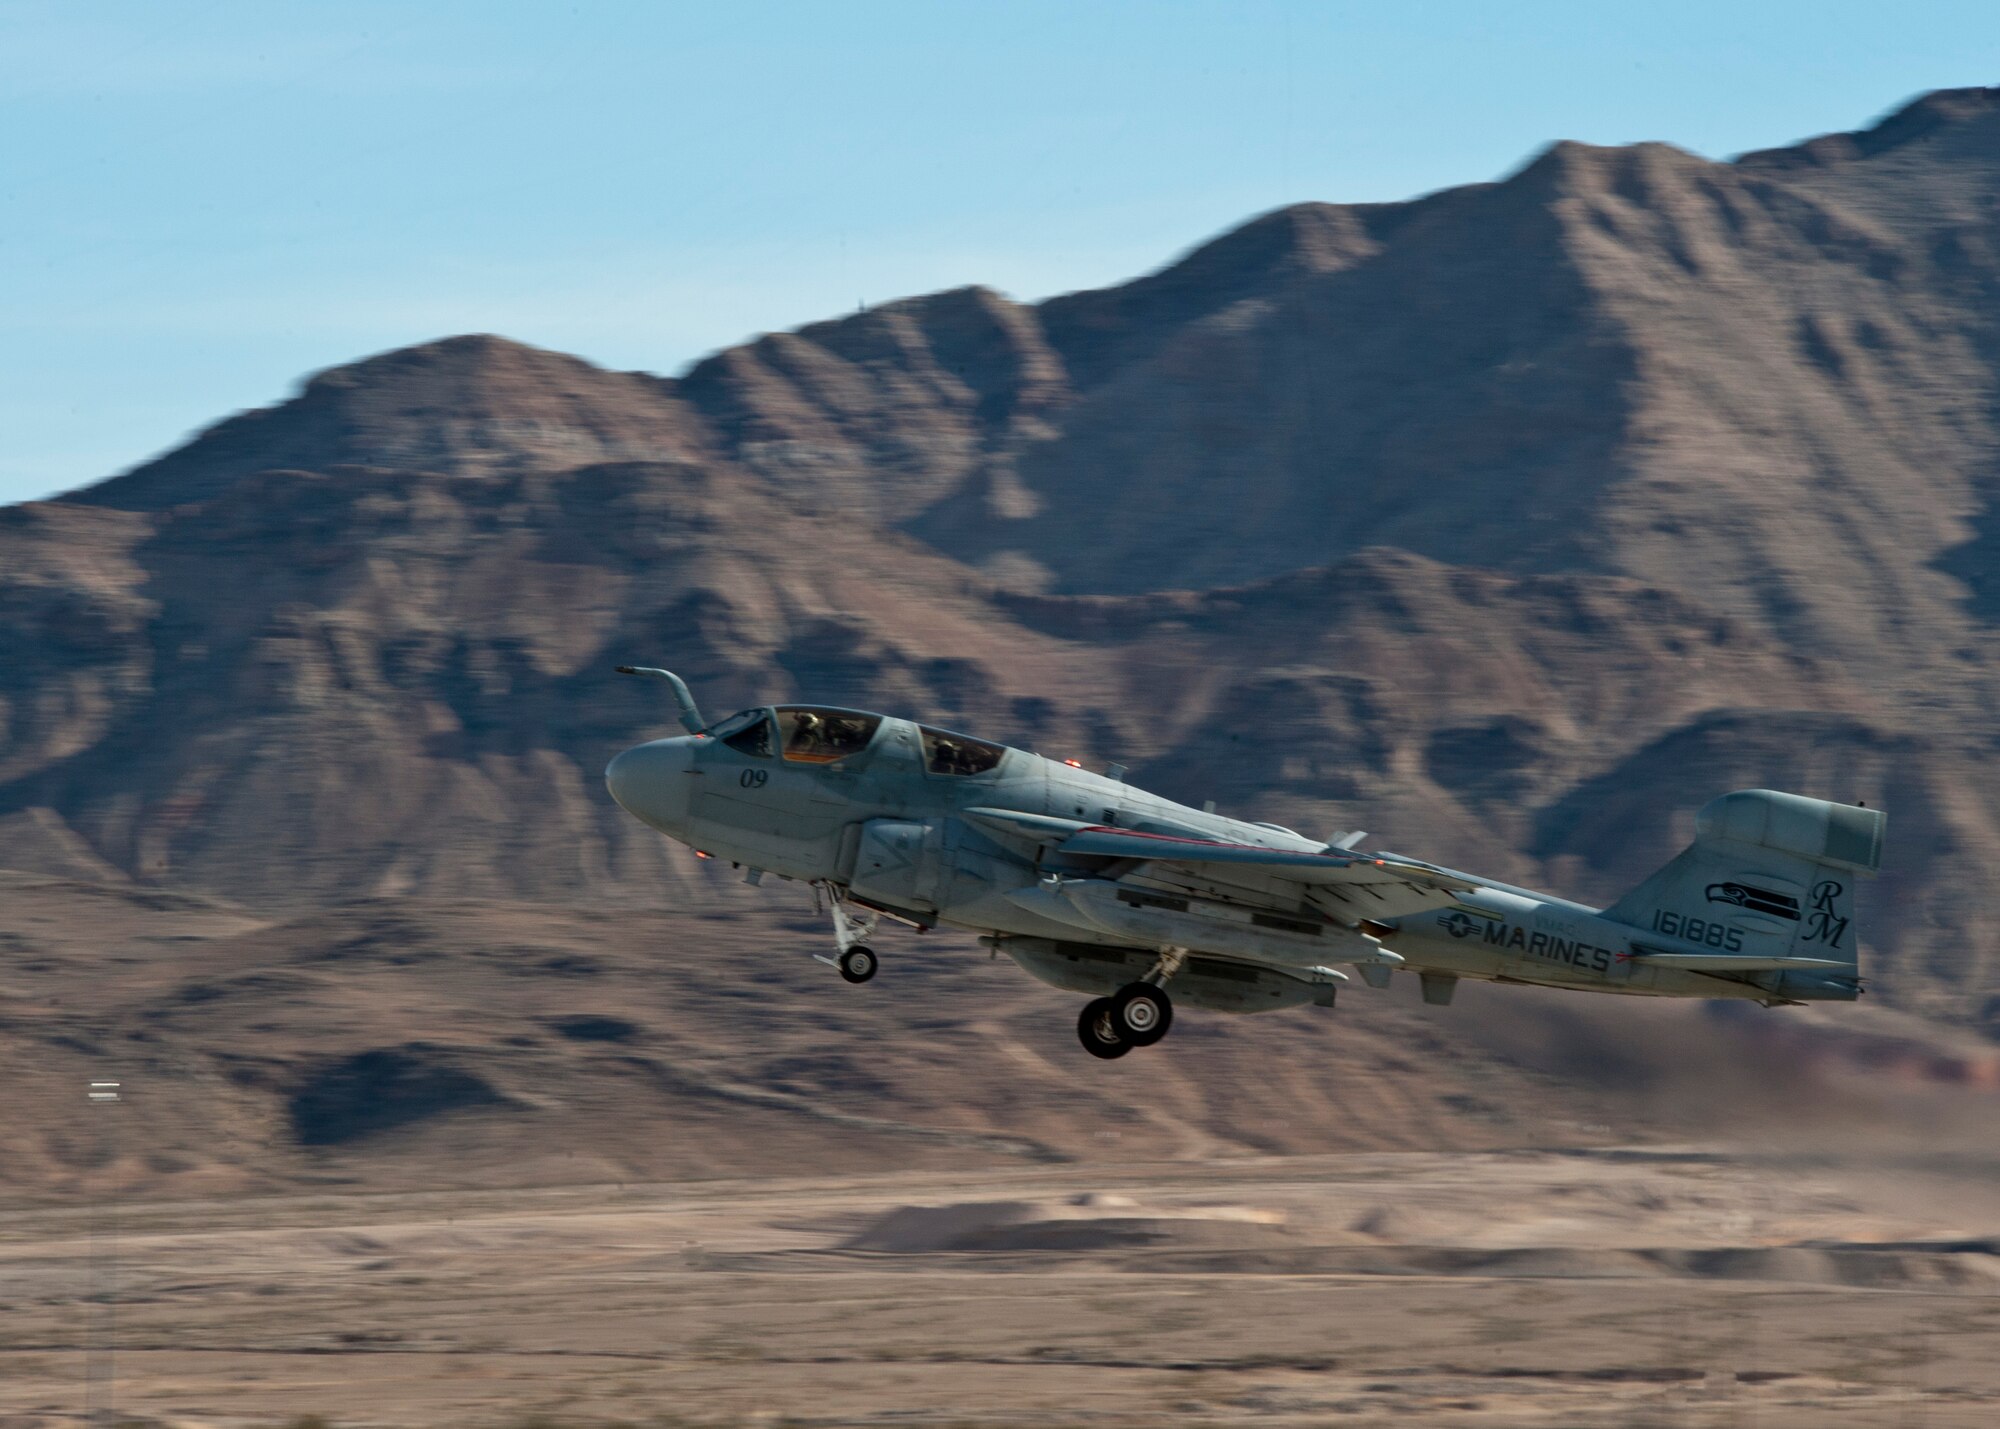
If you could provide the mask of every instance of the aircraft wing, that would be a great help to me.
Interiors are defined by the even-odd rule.
[[[1096,826],[1079,829],[1054,848],[1062,855],[1142,860],[1149,863],[1200,866],[1232,865],[1327,890],[1351,905],[1361,917],[1391,919],[1449,905],[1461,894],[1481,886],[1459,875],[1393,856],[1360,855],[1336,851],[1287,850]]]

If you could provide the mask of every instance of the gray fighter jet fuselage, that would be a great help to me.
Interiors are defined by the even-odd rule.
[[[869,942],[880,918],[972,929],[1038,979],[1091,997],[1079,1020],[1079,1038],[1094,1055],[1111,1058],[1164,1036],[1176,1001],[1223,1012],[1251,1012],[1332,1000],[1349,967],[1379,989],[1400,969],[1420,977],[1425,1002],[1445,1004],[1462,978],[1634,995],[1752,999],[1769,1005],[1855,998],[1860,990],[1852,885],[1878,867],[1885,820],[1879,811],[1758,789],[1720,796],[1700,812],[1695,843],[1609,908],[1601,910],[1390,853],[1360,850],[1360,833],[1324,840],[1187,807],[1079,766],[890,716],[816,705],[749,709],[707,726],[683,682],[666,671],[620,668],[670,681],[688,734],[641,744],[615,757],[605,773],[612,796],[627,812],[705,856],[814,885],[830,902],[840,973],[853,983],[871,979],[879,962]]]

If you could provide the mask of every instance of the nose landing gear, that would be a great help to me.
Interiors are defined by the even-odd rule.
[[[839,954],[834,962],[843,980],[853,984],[865,983],[874,977],[878,969],[878,959],[873,950],[866,945],[856,944]]]
[[[814,955],[817,960],[835,967],[843,979],[852,985],[870,981],[880,968],[878,956],[865,940],[872,936],[880,920],[880,915],[872,912],[857,917],[849,913],[840,889],[831,885],[814,884],[815,899],[824,896],[831,912],[838,952],[836,958]]]

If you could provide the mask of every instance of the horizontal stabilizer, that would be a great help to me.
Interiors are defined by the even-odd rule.
[[[1777,955],[1695,953],[1637,951],[1630,958],[1635,963],[1654,967],[1713,972],[1742,972],[1788,970],[1845,969],[1852,965],[1843,962],[1819,958]]]

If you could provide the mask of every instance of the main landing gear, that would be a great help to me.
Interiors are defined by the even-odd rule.
[[[838,952],[834,959],[815,954],[816,959],[835,967],[843,979],[852,985],[869,982],[880,968],[878,956],[865,940],[873,935],[881,916],[872,912],[856,917],[850,913],[838,889],[828,885],[814,884],[816,898],[823,894],[830,906]]]
[[[1133,1048],[1149,1046],[1161,1040],[1171,1028],[1173,1015],[1172,1004],[1163,985],[1178,970],[1187,955],[1181,950],[1169,948],[1143,980],[1126,985],[1109,997],[1094,999],[1083,1008],[1078,1021],[1079,1040],[1091,1055],[1106,1060],[1120,1057]]]

